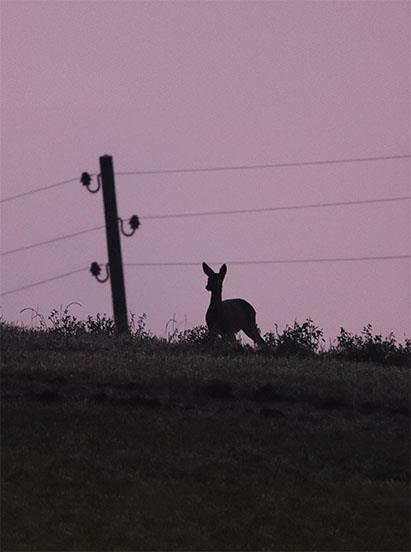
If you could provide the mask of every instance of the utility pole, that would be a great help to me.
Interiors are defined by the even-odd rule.
[[[108,155],[100,156],[100,164],[106,228],[106,233],[112,295],[113,311],[116,329],[117,333],[124,333],[128,332],[128,323],[126,299],[123,270],[121,247],[119,232],[117,207],[115,189],[113,162],[112,157]]]
[[[83,173],[80,180],[85,187],[92,193],[97,193],[102,185],[105,218],[106,234],[108,254],[108,263],[106,266],[107,273],[105,278],[100,278],[101,267],[96,261],[91,264],[90,272],[99,282],[104,283],[110,278],[111,282],[111,287],[114,319],[116,332],[118,334],[129,333],[128,323],[126,299],[123,270],[120,235],[119,234],[119,223],[120,225],[122,234],[128,237],[134,234],[140,225],[138,217],[134,214],[129,220],[129,224],[132,232],[128,232],[124,229],[123,220],[118,216],[115,189],[113,162],[112,156],[104,155],[99,158],[101,172],[98,179],[98,184],[96,189],[92,190],[90,185],[92,180],[90,173]]]

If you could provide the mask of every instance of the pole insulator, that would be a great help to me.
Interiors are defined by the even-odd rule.
[[[101,186],[101,182],[100,175],[97,175],[97,188],[93,189],[91,189],[91,185],[92,177],[88,172],[83,172],[81,176],[80,181],[81,182],[83,186],[87,187],[88,191],[91,193],[96,193],[100,190]]]
[[[139,227],[140,223],[139,219],[137,215],[133,215],[129,220],[128,222],[131,229],[131,232],[127,232],[124,227],[124,222],[122,218],[118,216],[118,220],[120,224],[120,228],[121,232],[124,236],[128,237],[132,236]]]
[[[140,227],[140,221],[138,216],[136,215],[134,215],[130,218],[129,223],[131,229],[136,230]]]
[[[101,271],[101,267],[98,262],[93,262],[90,267],[90,271],[92,275],[96,278],[98,282],[102,283],[106,282],[109,278],[110,277],[109,266],[108,264],[104,265],[106,266],[106,275],[104,278],[100,278]]]

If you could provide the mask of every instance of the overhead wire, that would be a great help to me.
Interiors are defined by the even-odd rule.
[[[143,175],[172,174],[197,173],[208,172],[214,172],[240,170],[250,170],[275,168],[298,167],[321,165],[340,164],[348,163],[367,162],[404,159],[411,158],[411,154],[404,154],[402,155],[380,156],[353,158],[334,159],[311,161],[274,163],[264,164],[236,165],[225,166],[207,167],[168,169],[162,169],[130,171],[126,171],[116,172],[115,174],[120,176]]]
[[[325,262],[344,262],[367,261],[398,260],[411,259],[411,254],[405,255],[366,256],[358,257],[326,258],[290,259],[264,260],[246,261],[210,261],[209,264],[221,264],[224,262],[229,265],[263,265],[286,264],[320,263]],[[6,296],[54,281],[88,270],[88,268],[81,268],[75,270],[13,289],[0,293],[0,296]],[[201,261],[196,261],[188,262],[183,261],[179,262],[149,262],[125,263],[124,266],[131,267],[192,267],[201,265]]]
[[[46,245],[57,242],[63,240],[75,237],[98,230],[105,228],[104,224],[92,228],[86,229],[54,238],[35,243],[30,245],[24,246],[6,251],[1,253],[1,256],[5,256],[10,255],[15,253],[32,249],[41,246]]]
[[[303,209],[307,209],[327,207],[346,206],[358,205],[410,200],[411,196],[400,196],[402,197],[383,198],[364,200],[358,200],[334,202],[296,205],[256,208],[251,208],[232,210],[208,211],[204,211],[174,214],[154,215],[150,215],[139,218],[142,220],[168,219],[190,217],[228,215],[247,214],[292,210]]]
[[[393,260],[411,259],[411,255],[403,255],[368,256],[356,257],[330,258],[314,258],[292,259],[263,260],[245,261],[210,261],[209,264],[214,264],[216,265],[224,263],[230,265],[262,265],[285,264],[321,263],[324,262],[343,262],[366,261]],[[200,266],[202,261],[188,262],[181,261],[183,262],[161,262],[125,263],[125,266],[136,267],[170,267],[193,266]]]
[[[79,182],[79,178],[77,177],[71,179],[58,182],[39,188],[34,189],[7,197],[0,200],[0,203],[6,203],[13,200],[40,192],[46,191],[50,189],[74,182]]]
[[[16,288],[0,293],[0,296],[4,296],[16,293],[25,290],[44,284],[57,280],[88,270],[88,268],[81,268],[49,278]]]
[[[372,204],[410,200],[411,196],[398,196],[400,197],[382,198],[363,200],[358,200],[335,202],[282,206],[231,210],[209,211],[155,215],[151,215],[140,217],[140,220],[153,220],[172,219],[193,217],[206,216],[236,215],[241,214],[254,214],[281,211],[318,208]],[[2,252],[0,256],[5,256],[28,250],[45,245],[86,234],[94,231],[103,229],[105,225],[101,225],[58,237],[13,249]]]
[[[321,165],[340,164],[363,162],[368,162],[405,159],[411,158],[411,154],[398,154],[400,155],[375,156],[355,158],[347,158],[309,161],[260,164],[238,165],[207,167],[179,168],[175,169],[162,169],[114,172],[120,176],[141,175],[174,174],[213,172],[264,169],[275,168],[298,167]],[[44,191],[70,183],[80,181],[79,177],[53,183],[43,187],[30,190],[0,199],[0,204],[5,203],[40,192]]]

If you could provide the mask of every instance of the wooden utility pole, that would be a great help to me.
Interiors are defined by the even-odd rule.
[[[115,189],[113,162],[112,157],[108,155],[100,156],[100,164],[105,217],[108,254],[114,318],[116,330],[119,334],[128,332],[128,323],[126,299],[123,270],[121,247],[119,232],[119,225]]]

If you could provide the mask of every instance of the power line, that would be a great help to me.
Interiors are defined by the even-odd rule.
[[[88,270],[88,268],[82,268],[73,271],[62,274],[43,280],[17,288],[0,293],[0,296],[4,296],[22,291],[31,288],[47,283],[67,277]]]
[[[4,203],[23,197],[48,190],[52,188],[62,186],[62,185],[74,182],[79,182],[79,177],[67,180],[54,183],[41,188],[34,189],[21,193],[11,196],[5,198],[0,200],[0,203]]]
[[[41,246],[57,242],[63,240],[75,237],[89,233],[93,231],[99,230],[104,228],[104,225],[100,225],[95,227],[83,230],[73,233],[61,236],[40,242],[10,250],[1,253],[2,256],[4,256],[27,250]]]
[[[335,202],[298,205],[271,207],[231,210],[211,211],[207,211],[175,214],[155,215],[140,217],[143,220],[148,220],[174,218],[178,218],[204,216],[225,215],[230,215],[252,213],[259,213],[281,211],[287,210],[308,209],[326,207],[359,205],[364,204],[370,204],[408,200],[410,200],[411,196],[404,196],[400,197],[385,198],[366,200],[359,200]]]
[[[243,261],[224,261],[227,265],[259,265],[290,264],[317,263],[326,262],[344,262],[367,261],[394,260],[398,260],[411,259],[411,255],[388,255],[384,256],[372,256],[356,257],[334,258],[289,259],[269,260]],[[76,270],[72,271],[17,288],[0,293],[0,297],[16,293],[22,291],[54,281],[88,270],[88,268],[81,268]],[[145,267],[149,268],[156,267],[182,267],[201,266],[201,261],[183,262],[154,262],[132,263],[125,263],[125,266],[134,267]],[[212,261],[210,264],[223,264],[223,261]]]
[[[334,159],[313,161],[275,163],[267,164],[245,165],[192,168],[170,169],[116,172],[116,175],[122,176],[137,175],[176,174],[210,172],[216,172],[238,170],[247,170],[276,168],[297,167],[321,165],[337,164],[391,160],[395,160],[411,158],[410,154],[402,155],[382,156],[358,158]],[[7,197],[0,200],[0,204],[4,203],[40,192],[41,192],[70,183],[79,181],[78,177],[58,182],[39,188],[34,189]]]
[[[171,219],[205,216],[217,216],[226,215],[249,214],[291,210],[306,209],[340,206],[347,206],[369,204],[410,200],[411,196],[403,196],[401,197],[381,198],[366,200],[359,200],[310,204],[272,207],[231,210],[195,212],[158,215],[151,215],[139,218],[142,220],[152,220]],[[1,257],[32,249],[40,246],[47,245],[52,243],[86,234],[94,231],[103,229],[105,225],[101,225],[69,234],[6,251],[1,253]]]
[[[261,260],[251,261],[212,261],[208,263],[217,265],[225,263],[229,265],[261,265],[284,264],[314,263],[327,262],[375,261],[382,260],[397,260],[410,259],[411,255],[388,255],[384,256],[371,256],[355,257],[333,258],[320,258],[298,259]],[[202,261],[196,261],[194,262],[164,262],[126,263],[125,266],[136,267],[170,267],[193,266],[200,266]]]
[[[312,161],[275,163],[267,164],[245,165],[189,168],[131,171],[116,172],[116,175],[122,176],[139,175],[147,175],[187,173],[215,172],[220,171],[246,170],[261,169],[295,167],[322,165],[379,161],[405,159],[411,158],[410,154],[403,155],[381,156],[358,158],[335,159]]]

